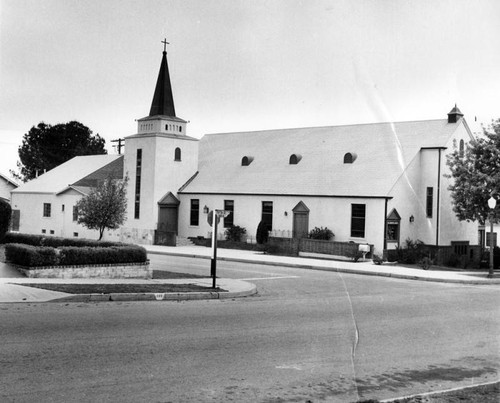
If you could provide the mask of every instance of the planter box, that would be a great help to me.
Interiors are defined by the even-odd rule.
[[[95,265],[85,265],[55,266],[35,267],[29,268],[16,265],[16,269],[30,278],[57,278],[61,279],[82,278],[97,278],[120,279],[152,279],[152,270],[148,261],[143,263],[127,263],[117,264]]]

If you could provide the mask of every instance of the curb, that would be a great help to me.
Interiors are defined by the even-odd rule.
[[[54,299],[46,302],[101,302],[136,301],[175,301],[198,300],[225,299],[240,298],[254,295],[258,292],[255,284],[249,283],[250,287],[246,290],[230,292],[213,292],[209,291],[205,292],[164,293],[121,293],[99,294],[76,294],[61,298]]]
[[[500,284],[500,279],[482,280],[476,280],[435,278],[431,277],[424,277],[406,274],[379,272],[369,272],[355,269],[335,268],[331,268],[306,264],[304,265],[296,263],[276,262],[254,260],[248,259],[225,257],[220,257],[218,256],[216,260],[243,263],[249,263],[273,266],[278,266],[323,271],[372,276],[388,277],[398,279],[412,280],[434,282],[473,285],[489,285]],[[148,250],[148,254],[152,254],[174,256],[191,258],[210,259],[210,256],[199,255],[188,253],[175,253],[160,251],[152,251]]]

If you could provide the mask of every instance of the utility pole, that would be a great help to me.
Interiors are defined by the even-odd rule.
[[[124,144],[121,143],[125,140],[122,138],[118,138],[120,139],[111,140],[111,143],[118,143],[118,146],[116,146],[118,150],[118,154],[121,154],[121,150],[123,146],[124,148]]]

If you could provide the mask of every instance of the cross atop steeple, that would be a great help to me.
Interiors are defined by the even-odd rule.
[[[165,37],[163,41],[160,42],[164,44],[164,51],[162,52],[166,53],[166,45],[169,44],[171,44],[165,40],[167,39]]]
[[[160,42],[164,44],[164,50],[154,94],[149,116],[163,115],[168,116],[175,117],[175,111],[171,85],[167,61],[166,45],[169,44],[165,39]]]

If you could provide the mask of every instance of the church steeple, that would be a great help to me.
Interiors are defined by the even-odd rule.
[[[168,68],[166,46],[169,43],[165,40],[161,42],[164,44],[164,50],[159,73],[154,94],[149,116],[156,116],[160,115],[174,117],[176,116],[172,91]]]

